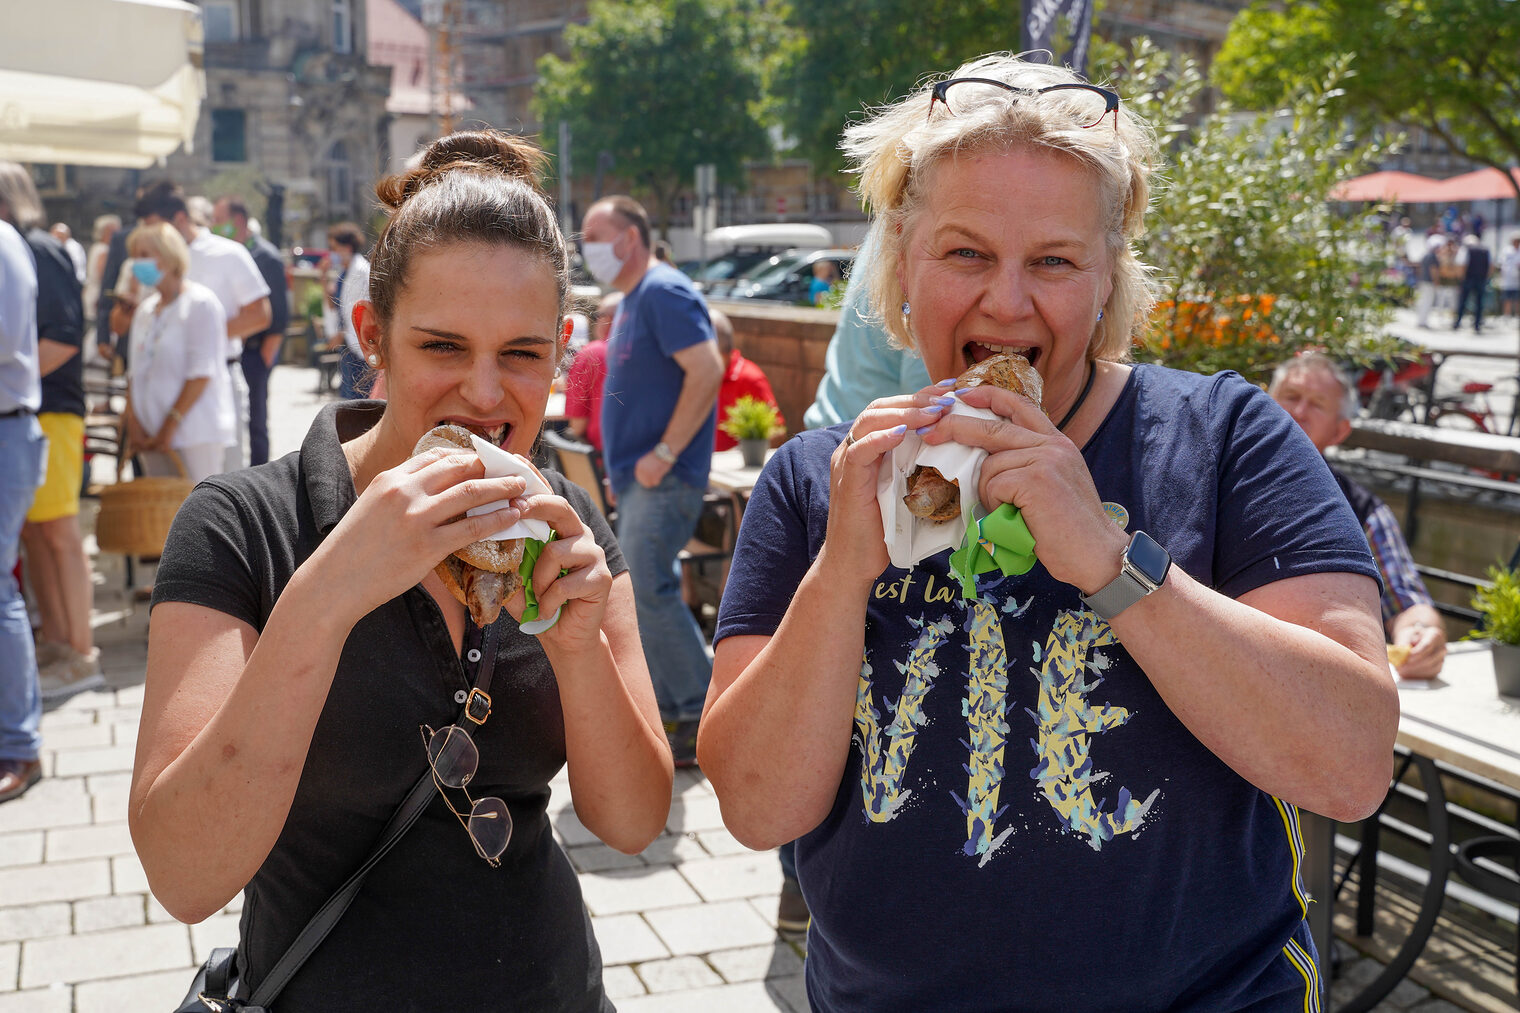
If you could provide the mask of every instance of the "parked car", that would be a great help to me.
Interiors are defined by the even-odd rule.
[[[855,256],[855,250],[836,248],[803,252],[794,251],[775,256],[756,266],[736,281],[724,298],[735,299],[752,299],[809,304],[809,290],[813,277],[813,265],[820,260],[834,261],[840,278],[847,278]]]
[[[780,253],[832,248],[834,240],[830,232],[822,226],[806,224],[773,224],[726,226],[712,230],[705,235],[704,242],[708,260],[694,271],[688,272],[699,288],[712,297],[725,297],[737,278],[756,265]]]

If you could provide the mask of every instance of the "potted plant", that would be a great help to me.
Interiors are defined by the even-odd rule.
[[[1477,589],[1471,603],[1481,616],[1481,626],[1467,636],[1471,639],[1489,638],[1498,692],[1510,696],[1520,696],[1520,570],[1495,565],[1488,572],[1491,584]]]
[[[738,441],[745,467],[758,467],[764,463],[765,452],[773,436],[781,435],[784,431],[778,424],[779,412],[771,404],[749,395],[743,395],[729,406],[719,427],[725,434]]]

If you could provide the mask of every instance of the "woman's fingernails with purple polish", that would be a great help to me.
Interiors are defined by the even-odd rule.
[[[941,387],[953,387],[958,382],[958,378],[952,377],[940,381],[935,385]]]
[[[960,388],[952,392],[952,396],[958,397],[969,391],[970,391],[976,388],[972,386],[970,387],[966,387]]]
[[[934,422],[927,425],[916,429],[914,434],[922,436],[926,434],[934,428]]]
[[[928,406],[922,409],[925,413],[936,414],[944,411],[947,406],[945,405],[936,403]]]
[[[932,403],[941,407],[949,407],[955,404],[955,398],[952,396],[940,396],[932,399]]]
[[[902,435],[906,432],[907,428],[906,424],[901,424],[888,431],[893,436]]]

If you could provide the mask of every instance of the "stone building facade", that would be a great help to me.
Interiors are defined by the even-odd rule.
[[[284,195],[280,223],[266,222],[266,233],[277,231],[285,246],[325,245],[325,226],[341,219],[369,222],[374,216],[373,185],[387,163],[389,68],[371,65],[366,58],[365,0],[197,0],[202,8],[206,89],[193,151],[177,151],[160,167],[138,170],[79,167],[42,167],[38,173],[48,184],[48,212],[86,236],[94,215],[111,211],[129,222],[136,187],[168,176],[192,193],[241,195],[261,218],[268,192],[277,187]]]

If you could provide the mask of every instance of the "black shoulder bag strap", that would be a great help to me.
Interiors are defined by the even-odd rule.
[[[315,914],[257,988],[242,1009],[249,1013],[256,1013],[269,1005],[335,926],[355,897],[370,871],[394,846],[432,801],[435,789],[430,765],[409,792],[388,823],[377,846],[366,860]],[[468,694],[456,723],[468,727],[482,723],[489,712],[489,686],[493,675],[501,624],[510,620],[509,614],[485,629],[474,687]]]

